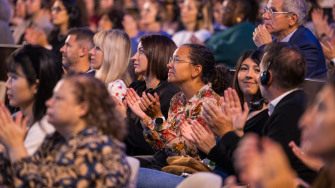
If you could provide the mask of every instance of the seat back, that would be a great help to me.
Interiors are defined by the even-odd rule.
[[[126,158],[131,168],[131,172],[130,179],[129,183],[128,188],[136,188],[138,172],[139,170],[140,164],[139,160],[133,157],[127,156],[127,158]]]

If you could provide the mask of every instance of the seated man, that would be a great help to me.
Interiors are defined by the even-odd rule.
[[[259,82],[261,83],[260,88],[262,95],[269,103],[268,111],[269,115],[269,119],[265,123],[262,130],[257,134],[271,138],[281,144],[285,151],[293,168],[301,178],[308,182],[312,182],[316,174],[306,167],[293,153],[289,146],[289,142],[292,141],[299,143],[300,139],[300,131],[298,127],[298,121],[305,109],[305,93],[298,87],[304,82],[305,68],[306,63],[301,53],[296,49],[287,45],[287,43],[274,43],[266,48],[264,56],[260,65],[260,70],[261,74]],[[233,130],[225,134],[217,145],[212,148],[207,157],[212,160],[224,168],[231,165],[233,161],[232,155],[240,139],[243,134],[237,134],[239,131]],[[245,123],[246,120],[241,120]],[[240,115],[237,113],[236,117]]]
[[[80,73],[85,73],[91,76],[94,76],[94,70],[90,68],[89,57],[89,52],[91,48],[93,48],[94,44],[93,43],[93,39],[94,33],[87,28],[75,28],[71,30],[70,30],[66,39],[64,46],[59,50],[62,54],[62,63],[66,74],[68,71]]]
[[[307,3],[303,0],[269,0],[265,9],[263,13],[263,19],[264,23],[256,28],[254,32],[253,37],[255,44],[260,47],[266,44],[272,43],[273,41],[282,42],[288,42],[293,45],[298,47],[301,51],[306,61],[306,65],[307,69],[306,76],[308,78],[326,78],[326,74],[327,70],[324,55],[321,46],[318,40],[312,33],[312,32],[303,26],[302,25],[305,18],[307,14]]]

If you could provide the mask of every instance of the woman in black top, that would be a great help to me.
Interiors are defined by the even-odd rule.
[[[79,0],[56,0],[53,4],[51,10],[52,22],[55,27],[53,31],[50,34],[48,39],[50,44],[52,47],[52,52],[57,56],[57,61],[61,62],[62,56],[60,52],[60,48],[64,45],[67,34],[70,28],[86,26],[87,24],[87,18],[84,11],[80,8],[79,4],[84,4]]]
[[[135,81],[129,86],[136,91],[139,96],[148,93],[152,94],[156,93],[159,96],[162,115],[167,118],[170,101],[174,94],[180,90],[177,87],[167,82],[167,65],[176,47],[175,43],[167,37],[160,35],[148,35],[141,38],[136,52],[132,58],[135,73],[144,80],[140,81]],[[154,154],[153,149],[145,142],[143,135],[143,130],[139,118],[129,110],[128,115],[129,132],[126,139],[127,149],[127,155],[150,155]]]

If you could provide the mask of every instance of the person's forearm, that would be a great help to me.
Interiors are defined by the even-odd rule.
[[[23,145],[14,147],[8,149],[9,159],[10,157],[11,162],[14,162],[19,160],[25,157],[29,156],[27,151],[25,147],[23,146],[25,145]]]

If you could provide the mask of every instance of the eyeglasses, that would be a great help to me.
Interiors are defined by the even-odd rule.
[[[193,64],[190,62],[185,60],[179,59],[178,58],[178,57],[173,56],[175,57],[170,57],[169,62],[169,63],[174,64],[188,63]]]
[[[277,11],[273,10],[272,8],[266,7],[265,7],[262,12],[262,14],[268,13],[272,16],[276,15],[277,14],[289,14],[292,12]]]
[[[58,13],[64,10],[63,8],[62,10],[62,8],[58,6],[59,7],[53,7],[52,6],[51,11],[54,12]]]

